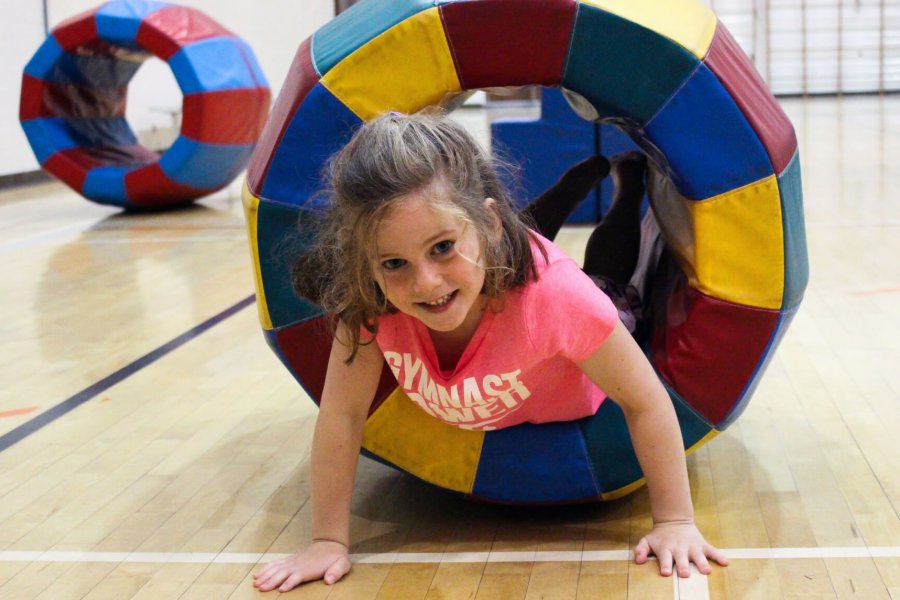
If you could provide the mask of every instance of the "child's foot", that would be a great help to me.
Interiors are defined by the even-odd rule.
[[[562,191],[569,197],[583,198],[603,179],[610,173],[610,163],[604,156],[594,155],[571,167],[560,179],[554,187],[554,189]]]
[[[645,189],[644,179],[647,168],[647,159],[645,155],[637,150],[612,157],[610,165],[614,186],[614,202],[620,199],[627,200],[637,198],[639,202],[643,197]]]
[[[608,159],[595,155],[578,163],[567,170],[558,181],[523,209],[522,214],[533,223],[538,232],[552,241],[572,211],[609,172],[610,166]]]

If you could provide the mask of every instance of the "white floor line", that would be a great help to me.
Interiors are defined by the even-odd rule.
[[[708,581],[708,576],[700,573],[692,563],[691,568],[691,574],[689,578],[682,578],[672,575],[673,580],[674,596],[675,600],[710,600]]]
[[[92,562],[115,563],[204,563],[254,564],[284,558],[286,554],[240,553],[192,553],[106,552],[0,551],[0,562]],[[450,563],[523,562],[594,562],[632,560],[631,551],[499,552],[435,553],[396,553],[356,554],[351,557],[355,563],[364,564]],[[744,548],[722,549],[729,558],[734,560],[751,559],[855,558],[900,558],[900,546],[884,547],[819,547],[797,548]]]

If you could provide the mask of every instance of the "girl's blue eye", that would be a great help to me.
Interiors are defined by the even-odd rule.
[[[450,240],[445,240],[438,243],[434,246],[433,250],[435,254],[444,254],[450,251],[454,246],[454,242]]]
[[[392,271],[400,268],[406,264],[406,262],[404,259],[395,258],[391,259],[388,259],[382,262],[382,268],[387,271]]]

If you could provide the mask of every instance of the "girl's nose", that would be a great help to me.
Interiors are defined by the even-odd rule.
[[[417,269],[414,284],[415,291],[420,294],[427,294],[439,288],[442,283],[442,278],[437,268],[433,265],[427,263],[422,265]]]

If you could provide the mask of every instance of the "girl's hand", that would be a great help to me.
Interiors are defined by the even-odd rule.
[[[327,541],[314,541],[308,548],[289,557],[269,563],[254,575],[254,586],[262,591],[269,591],[278,588],[279,592],[286,592],[304,582],[324,579],[325,583],[330,585],[340,580],[351,568],[347,547],[337,542]]]
[[[638,542],[634,552],[636,564],[645,564],[650,554],[656,555],[659,565],[660,575],[671,576],[674,562],[678,576],[685,578],[690,576],[690,561],[696,565],[700,573],[708,574],[712,571],[706,557],[713,559],[721,566],[727,566],[729,560],[722,552],[708,543],[692,521],[680,521],[676,522],[666,522],[655,524],[652,530]]]

